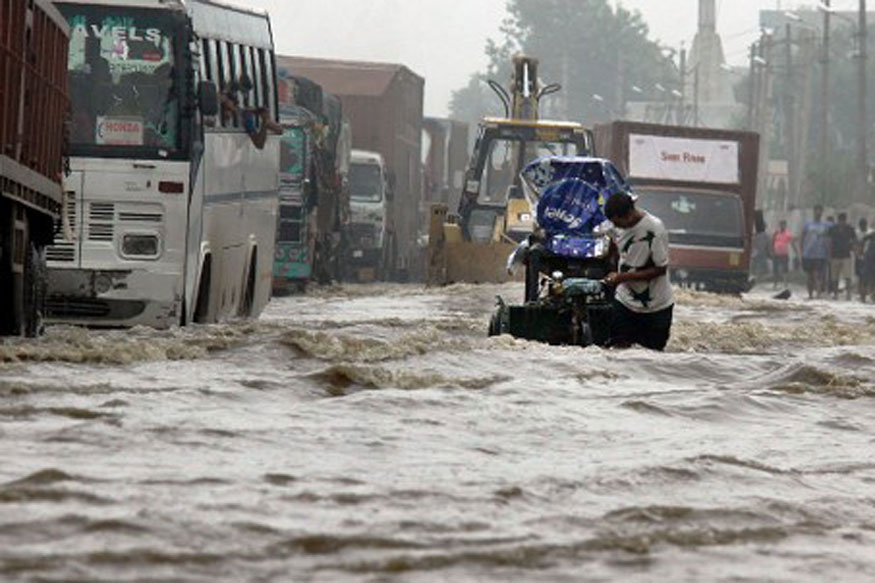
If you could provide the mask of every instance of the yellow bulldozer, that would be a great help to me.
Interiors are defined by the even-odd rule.
[[[506,118],[485,118],[480,122],[474,149],[467,168],[457,212],[451,215],[446,205],[434,205],[431,209],[427,271],[428,284],[435,285],[461,282],[476,283],[499,283],[512,279],[506,268],[507,258],[519,243],[531,233],[534,225],[534,211],[524,193],[519,174],[526,164],[540,157],[550,155],[585,156],[593,152],[593,134],[579,123],[539,120],[539,104],[543,97],[560,90],[560,86],[555,84],[541,86],[537,73],[538,60],[530,57],[518,56],[513,59],[513,73],[509,92],[494,80],[488,83],[504,104]]]

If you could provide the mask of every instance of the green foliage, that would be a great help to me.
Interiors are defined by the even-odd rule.
[[[468,86],[454,93],[451,104],[452,116],[474,123],[491,107],[493,114],[502,110],[498,100],[480,81],[491,77],[506,87],[510,77],[511,57],[515,54],[525,54],[540,59],[540,77],[545,83],[556,82],[563,84],[563,91],[542,105],[542,111],[590,124],[621,116],[626,100],[643,100],[653,96],[632,93],[632,86],[648,89],[658,83],[670,90],[677,87],[679,77],[675,64],[663,55],[659,45],[650,39],[648,27],[638,12],[631,12],[620,6],[614,9],[607,0],[507,0],[508,16],[501,27],[505,38],[500,42],[490,41],[485,49],[491,63],[486,74],[474,76]],[[602,96],[604,100],[600,102],[593,99],[593,93]]]

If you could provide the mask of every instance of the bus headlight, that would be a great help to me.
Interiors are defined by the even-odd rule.
[[[122,244],[122,252],[125,256],[148,257],[156,257],[159,253],[159,241],[157,236],[153,235],[125,235]]]

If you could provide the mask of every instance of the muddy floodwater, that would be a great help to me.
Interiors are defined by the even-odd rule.
[[[0,343],[0,581],[159,582],[705,581],[846,582],[875,580],[875,307],[845,302],[770,300],[767,290],[736,299],[680,291],[673,338],[666,353],[553,347],[506,338],[486,338],[486,325],[496,292],[516,300],[523,291],[514,285],[431,289],[413,286],[348,286],[274,300],[259,321],[173,330],[89,331],[56,326],[41,340]]]

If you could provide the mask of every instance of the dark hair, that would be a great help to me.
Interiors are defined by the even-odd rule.
[[[607,200],[604,209],[605,215],[610,221],[614,218],[625,216],[634,209],[634,200],[627,192],[614,192]]]

